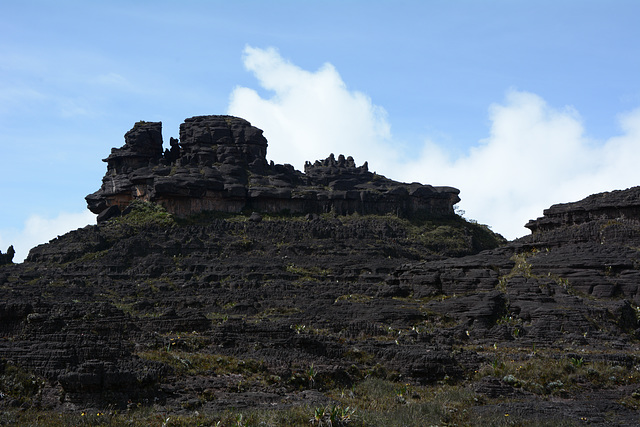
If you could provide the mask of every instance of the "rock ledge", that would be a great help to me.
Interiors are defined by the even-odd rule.
[[[290,166],[266,161],[267,141],[260,130],[242,118],[215,115],[188,118],[180,127],[180,140],[170,139],[170,149],[163,151],[162,122],[138,122],[125,136],[125,146],[114,148],[106,159],[107,169],[100,190],[86,197],[88,207],[101,221],[118,214],[134,200],[152,201],[161,204],[172,214],[182,217],[203,211],[239,212],[249,210],[270,213],[288,212],[292,213],[381,214],[392,213],[405,217],[420,214],[439,216],[454,215],[453,205],[459,201],[459,190],[451,187],[434,187],[429,185],[400,183],[369,171],[367,162],[358,167],[352,157],[330,155],[327,159],[306,164],[304,174]]]
[[[567,226],[583,224],[595,220],[631,220],[640,225],[640,186],[627,189],[595,194],[577,202],[558,204],[553,205],[543,212],[544,216],[528,222],[525,226],[534,233],[540,231],[548,231]]]

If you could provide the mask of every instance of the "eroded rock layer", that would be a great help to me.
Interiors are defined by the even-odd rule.
[[[268,163],[266,159],[267,141],[260,130],[245,120],[229,116],[198,116],[186,120],[180,127],[180,141],[171,138],[169,150],[162,151],[161,122],[138,122],[125,136],[125,145],[118,149],[114,148],[107,159],[107,171],[100,190],[86,197],[90,211],[100,215],[99,220],[107,219],[123,210],[134,200],[152,201],[161,204],[171,213],[182,217],[204,211],[238,212],[249,210],[272,213],[283,212],[299,213],[378,214],[393,213],[404,217],[422,213],[430,215],[453,215],[453,205],[459,201],[458,190],[450,187],[433,187],[428,185],[399,183],[369,171],[367,164],[357,167],[353,158],[341,155],[336,159],[333,154],[323,161],[307,162],[304,174],[291,166]]]
[[[640,230],[637,188],[598,195],[545,212],[554,227],[538,227],[532,235],[507,243],[488,229],[455,216],[403,218],[393,215],[286,215],[205,213],[181,220],[155,204],[138,201],[127,206],[129,213],[66,234],[31,251],[25,263],[0,265],[0,422],[19,425],[18,407],[78,414],[69,425],[87,424],[84,411],[111,411],[110,422],[124,424],[143,411],[192,424],[217,424],[223,411],[255,409],[254,414],[296,409],[304,414],[295,422],[283,421],[279,425],[307,425],[320,408],[357,408],[350,421],[355,425],[394,425],[401,413],[405,425],[500,425],[506,422],[521,425],[637,425],[640,396]],[[179,146],[159,157],[158,133],[151,127],[132,139],[157,148],[129,150],[136,142],[114,152],[115,184],[142,167],[143,162],[202,162],[206,152],[187,157]],[[293,175],[329,186],[341,163],[355,175],[369,173],[349,159],[327,159]],[[230,157],[249,168],[273,168],[257,161],[264,145],[241,147]],[[318,426],[332,420],[321,410]],[[575,219],[581,209],[594,213]]]
[[[599,220],[628,221],[636,224],[640,223],[640,207],[638,203],[640,196],[640,187],[635,187],[625,190],[620,190],[595,194],[577,202],[552,205],[549,209],[544,210],[544,216],[525,224],[532,232],[552,230],[556,228],[581,224]]]

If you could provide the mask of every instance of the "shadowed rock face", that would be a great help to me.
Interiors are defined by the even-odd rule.
[[[33,375],[31,399],[21,404],[45,410],[124,409],[132,403],[163,414],[184,414],[186,410],[209,414],[231,408],[282,409],[294,406],[327,406],[343,392],[374,378],[430,388],[425,397],[445,386],[474,396],[460,425],[493,425],[507,414],[514,423],[617,425],[637,425],[637,396],[640,389],[640,332],[638,318],[640,299],[640,196],[634,188],[591,196],[583,201],[550,207],[531,235],[506,244],[486,228],[454,216],[401,218],[393,215],[284,215],[206,214],[179,220],[153,204],[133,203],[129,214],[80,229],[32,249],[25,263],[0,265],[0,387],[13,384],[3,372],[14,365]],[[221,177],[221,193],[227,184],[244,182],[244,204],[272,201],[280,208],[301,188],[317,191],[314,203],[339,199],[318,199],[318,195],[370,191],[359,186],[373,174],[342,155],[307,164],[303,173],[264,161],[266,141],[243,120],[216,116],[187,120],[181,129],[181,141],[162,154],[158,124],[139,124],[125,137],[126,145],[110,154],[105,185],[89,203],[113,203],[117,194],[152,200],[207,199],[186,183],[197,175],[191,164],[210,171],[263,171]],[[378,207],[387,195],[399,204],[430,187],[395,183],[395,191],[379,192]],[[22,403],[1,388],[0,409],[4,410]],[[402,397],[404,406],[417,405],[421,397]],[[272,196],[283,187],[291,190],[290,198]],[[157,175],[161,168],[176,169],[175,174]],[[255,184],[275,180],[277,187]],[[126,192],[142,189],[145,197]],[[216,180],[202,180],[205,187]]]
[[[433,187],[428,185],[399,183],[368,171],[367,163],[357,168],[353,158],[340,155],[337,160],[333,154],[325,160],[306,164],[304,174],[291,166],[266,163],[267,142],[261,131],[245,120],[229,116],[201,116],[188,119],[180,126],[180,141],[170,139],[171,150],[162,151],[161,123],[138,122],[125,136],[125,146],[113,150],[107,160],[107,171],[100,190],[86,197],[89,209],[99,215],[99,221],[105,220],[123,210],[135,199],[160,203],[172,214],[183,217],[202,211],[238,212],[249,210],[272,213],[284,212],[299,213],[377,214],[392,213],[402,216],[411,216],[419,213],[438,216],[453,215],[453,205],[459,201],[458,190],[450,187]]]
[[[533,232],[547,231],[566,226],[577,225],[598,220],[609,220],[630,221],[640,225],[640,206],[638,202],[640,198],[640,187],[634,187],[629,189],[595,194],[577,202],[552,205],[549,209],[544,210],[544,216],[528,222],[525,226]]]
[[[2,254],[2,251],[0,251],[0,265],[12,263],[13,257],[15,253],[13,246],[10,246],[5,254]]]

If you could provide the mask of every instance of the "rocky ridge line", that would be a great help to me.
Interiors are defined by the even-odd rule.
[[[261,131],[243,119],[230,116],[197,116],[186,120],[180,127],[180,140],[170,139],[170,149],[162,150],[161,122],[138,122],[125,135],[125,146],[114,148],[106,159],[107,169],[100,190],[86,197],[89,209],[99,215],[98,220],[102,221],[119,214],[134,200],[153,201],[165,207],[170,213],[182,217],[204,211],[241,212],[245,210],[272,213],[285,212],[296,213],[379,214],[392,213],[406,217],[418,214],[453,216],[453,205],[459,201],[459,190],[451,187],[435,187],[418,183],[406,184],[394,181],[369,171],[367,163],[357,168],[353,158],[341,155],[336,159],[332,153],[326,160],[305,163],[305,173],[296,170],[290,165],[281,165],[266,161],[267,142]]]
[[[539,231],[548,231],[558,228],[581,224],[597,220],[630,221],[636,224],[640,223],[640,208],[637,203],[640,198],[640,187],[634,187],[626,190],[619,190],[595,194],[577,202],[570,203],[556,204],[545,210],[542,217],[528,222],[525,226],[535,233]]]

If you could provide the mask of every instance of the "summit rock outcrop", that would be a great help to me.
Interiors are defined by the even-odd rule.
[[[186,119],[180,127],[180,140],[170,139],[170,149],[163,151],[162,126],[161,122],[138,122],[125,135],[125,146],[114,148],[106,159],[107,169],[100,190],[86,197],[89,209],[99,215],[99,221],[118,214],[134,200],[152,201],[161,205],[171,213],[182,218],[203,211],[219,211],[236,213],[247,210],[270,213],[295,213],[378,214],[393,213],[405,218],[420,213],[438,216],[453,215],[453,205],[459,201],[459,190],[451,187],[435,187],[417,183],[407,184],[396,182],[370,171],[366,162],[358,167],[352,157],[330,155],[327,159],[306,163],[304,173],[296,170],[290,165],[275,164],[266,160],[267,142],[262,131],[243,119],[230,116],[199,116]]]

